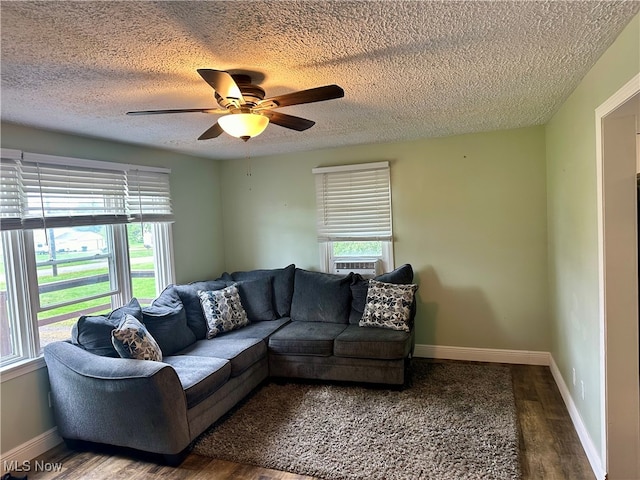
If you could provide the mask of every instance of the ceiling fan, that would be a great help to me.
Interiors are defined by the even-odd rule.
[[[344,97],[344,90],[337,85],[329,85],[266,98],[264,89],[251,83],[251,76],[244,74],[231,74],[225,71],[209,69],[197,69],[198,73],[215,90],[215,98],[220,108],[203,108],[135,111],[127,112],[127,115],[143,115],[198,112],[223,115],[217,122],[200,136],[198,140],[217,138],[223,131],[245,141],[262,133],[269,123],[298,131],[303,131],[313,126],[315,122],[307,119],[274,111],[278,108],[339,98]]]

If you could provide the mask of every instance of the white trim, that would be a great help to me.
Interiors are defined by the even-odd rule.
[[[43,357],[41,356],[37,358],[30,358],[19,362],[8,364],[0,369],[0,384],[10,380],[35,371],[47,367]]]
[[[606,477],[606,472],[602,465],[602,461],[597,449],[586,427],[574,402],[569,390],[552,355],[551,358],[550,370],[563,399],[576,431],[595,475],[598,480],[604,480]]]
[[[1,458],[0,467],[2,474],[6,473],[4,469],[5,465],[14,462],[20,463],[33,460],[35,458],[45,453],[58,445],[62,442],[62,438],[57,434],[57,426],[22,444],[5,453],[2,454]]]
[[[417,344],[414,350],[414,356],[418,357],[442,359],[485,362],[550,366],[550,352],[517,350],[495,349],[463,347]]]
[[[601,449],[600,456],[605,471],[609,469],[608,465],[609,451],[609,436],[608,381],[607,349],[608,345],[607,335],[606,290],[607,289],[605,243],[605,225],[604,210],[605,206],[604,187],[603,140],[602,122],[607,115],[611,113],[640,91],[640,72],[603,103],[595,109],[596,180],[597,194],[598,266],[598,284],[600,346],[599,344],[600,366],[601,442]],[[616,395],[615,391],[610,393]]]
[[[321,167],[316,167],[312,169],[312,174],[320,174],[341,172],[350,171],[368,170],[389,169],[389,161],[385,161],[381,162],[364,163],[356,164],[335,166]]]

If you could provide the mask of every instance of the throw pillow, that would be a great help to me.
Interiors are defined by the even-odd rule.
[[[297,321],[340,323],[347,323],[349,317],[351,298],[350,286],[353,274],[346,275],[346,276],[296,269],[295,276],[295,288],[291,308],[291,320]]]
[[[188,325],[194,333],[198,340],[206,338],[207,332],[207,322],[202,310],[201,304],[198,292],[202,290],[206,291],[210,291],[222,289],[226,287],[227,283],[223,281],[208,280],[210,281],[199,281],[184,285],[175,285],[174,288],[184,306]]]
[[[112,331],[112,342],[115,349],[121,358],[127,358],[145,360],[162,361],[162,352],[156,341],[151,335],[143,324],[134,317],[130,315],[125,315],[117,328]]]
[[[396,284],[410,284],[413,280],[413,270],[411,264],[405,264],[390,272],[384,273],[374,278],[376,280],[382,282]]]
[[[377,327],[410,332],[410,328],[409,321],[411,317],[411,309],[414,299],[414,295],[419,286],[412,284],[406,284],[400,285],[381,282],[372,279],[370,280],[364,312],[358,325],[365,327]]]
[[[201,303],[203,312],[207,322],[207,338],[212,338],[221,333],[237,329],[248,325],[249,321],[246,313],[241,302],[238,288],[235,284],[221,290],[211,291],[199,291],[198,293]]]
[[[278,317],[286,317],[290,316],[291,306],[294,287],[295,265],[291,264],[286,267],[279,269],[261,269],[257,270],[233,272],[231,276],[235,282],[239,281],[252,280],[265,277],[273,277],[273,300],[276,313]]]
[[[365,279],[359,274],[355,274],[351,286],[352,299],[351,310],[349,320],[349,324],[358,324],[363,314],[366,303],[367,294],[369,285],[369,281]],[[413,270],[411,264],[405,264],[390,272],[384,273],[373,279],[380,282],[396,284],[410,284],[413,280]]]
[[[272,285],[273,281],[273,277],[269,276],[252,280],[241,281],[228,283],[229,286],[235,283],[238,287],[242,304],[250,321],[276,320],[277,316],[274,310],[273,299],[273,290]]]
[[[117,327],[125,315],[131,315],[141,321],[142,319],[142,310],[137,298],[132,298],[129,303],[113,311],[107,315],[89,316],[81,316],[73,326],[71,336],[72,343],[96,355],[118,358],[118,353],[114,348],[111,339],[112,330]]]
[[[188,327],[186,313],[182,304],[179,300],[176,306],[162,306],[154,302],[151,306],[143,308],[142,312],[144,324],[159,346],[165,356],[174,354],[196,342],[196,338],[194,332]]]

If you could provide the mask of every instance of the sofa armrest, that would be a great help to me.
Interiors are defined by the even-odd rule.
[[[181,452],[190,442],[186,400],[182,386],[175,371],[167,364],[160,362],[104,357],[95,355],[67,342],[56,342],[45,346],[44,353],[49,375],[54,413],[60,436],[67,439],[88,441],[128,447],[151,452],[172,455]]]

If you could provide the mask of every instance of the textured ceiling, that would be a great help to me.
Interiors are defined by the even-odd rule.
[[[77,134],[157,147],[212,158],[234,158],[310,150],[335,146],[394,141],[542,124],[546,122],[639,9],[640,2],[591,1],[573,2],[545,1],[502,2],[362,1],[349,2],[329,1],[62,2],[1,2],[1,116],[3,121]],[[212,89],[196,73],[197,68],[250,71],[269,96],[335,83],[345,88],[345,98],[284,108],[279,111],[315,120],[317,125],[301,133],[273,125],[247,145],[225,134],[213,140],[195,140],[217,120],[215,115],[199,113],[126,117],[128,110],[216,107]]]

